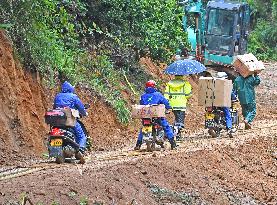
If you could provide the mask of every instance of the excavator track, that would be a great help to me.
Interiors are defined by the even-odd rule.
[[[230,145],[233,141],[233,144],[240,145],[251,138],[244,138],[244,135],[247,135],[256,131],[263,131],[267,129],[273,132],[277,136],[277,122],[261,127],[255,127],[250,130],[238,130],[237,134],[240,138],[228,138],[228,143],[221,141],[227,138],[209,138],[202,132],[194,135],[178,143],[178,148],[172,151],[166,150],[150,152],[147,152],[143,149],[138,151],[130,150],[123,151],[119,153],[108,153],[91,155],[88,157],[86,157],[86,165],[94,164],[96,163],[116,161],[132,159],[135,158],[155,156],[162,156],[170,152],[191,152],[201,150],[206,148],[211,149],[219,144],[224,145]],[[40,171],[58,168],[65,167],[69,167],[73,164],[55,164],[50,160],[46,160],[35,164],[24,167],[12,167],[4,169],[0,169],[0,181],[2,181],[31,174]],[[258,135],[254,135],[251,139],[260,137]],[[205,140],[205,143],[202,141]]]

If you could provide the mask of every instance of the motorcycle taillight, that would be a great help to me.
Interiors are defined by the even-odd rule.
[[[49,134],[52,136],[60,136],[64,134],[64,133],[61,129],[57,128],[52,128]]]
[[[145,125],[151,125],[151,119],[142,119],[142,124]]]
[[[206,107],[206,111],[211,112],[213,111],[213,108],[211,107]]]
[[[159,123],[158,125],[157,123],[154,127],[156,128],[154,129],[159,129],[160,127]]]

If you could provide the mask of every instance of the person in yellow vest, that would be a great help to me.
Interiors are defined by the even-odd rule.
[[[175,121],[174,126],[176,126],[180,128],[181,131],[185,126],[184,122],[185,120],[185,115],[187,103],[188,99],[192,96],[192,89],[191,85],[188,81],[184,79],[184,77],[180,75],[175,75],[175,79],[172,80],[167,83],[164,95],[166,99],[168,99],[173,111],[175,117]]]

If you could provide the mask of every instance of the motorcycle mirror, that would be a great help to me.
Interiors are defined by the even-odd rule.
[[[90,104],[84,104],[85,109],[86,109],[90,108]]]

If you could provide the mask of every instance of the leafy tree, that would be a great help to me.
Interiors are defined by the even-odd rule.
[[[254,53],[260,58],[266,60],[277,60],[277,1],[275,0],[264,1],[260,0],[249,0],[250,5],[252,9],[252,28],[254,28],[250,36],[249,43],[249,51]]]
[[[136,51],[141,55],[150,55],[153,59],[165,61],[169,60],[172,55],[180,44],[181,43],[186,43],[186,35],[183,31],[181,25],[181,18],[182,12],[181,8],[177,5],[175,0],[155,0],[151,1],[145,0],[102,0],[88,4],[88,11],[89,19],[91,19],[101,28],[96,30],[101,37],[104,33],[109,34],[108,36],[112,38],[122,47],[128,47]],[[102,10],[101,14],[99,14],[98,10]]]

